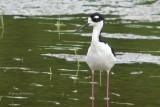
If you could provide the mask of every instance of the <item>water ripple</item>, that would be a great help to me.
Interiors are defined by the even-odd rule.
[[[116,52],[117,64],[125,64],[140,63],[152,63],[160,65],[160,56],[154,56],[150,54],[135,53],[123,52]],[[68,54],[53,54],[49,53],[47,54],[40,54],[43,56],[54,57],[62,59],[65,59],[67,61],[77,61],[76,55]],[[84,62],[86,58],[86,55],[78,55],[78,57],[79,61]]]
[[[21,106],[21,104],[8,104],[8,105],[13,107],[17,106]]]
[[[130,73],[130,74],[134,75],[141,74],[144,72],[142,71],[134,71]]]
[[[115,102],[111,102],[111,103],[123,105],[136,105],[132,103],[125,103]]]
[[[148,40],[156,39],[160,39],[160,37],[156,36],[144,36],[132,34],[118,33],[111,33],[113,34],[107,33],[104,33],[100,34],[104,37],[109,38],[124,39],[150,39]],[[79,33],[82,37],[83,36],[90,36],[93,34],[89,33],[82,33],[84,34]],[[77,34],[78,34],[78,33],[77,33]]]
[[[101,2],[100,2],[97,0],[92,1],[90,0],[72,0],[72,2],[69,1],[71,0],[62,0],[58,1],[50,0],[37,0],[39,1],[33,0],[24,0],[20,2],[17,1],[19,0],[15,0],[11,2],[9,1],[11,0],[1,0],[0,6],[1,10],[5,10],[4,13],[4,14],[9,15],[33,15],[48,15],[67,14],[78,14],[82,13],[89,14],[95,12],[99,12],[104,14],[119,15],[121,16],[121,19],[126,19],[144,21],[149,21],[153,22],[160,21],[160,17],[159,13],[160,9],[159,7],[160,1],[158,0],[151,1],[149,0],[106,0],[101,0]]]
[[[36,100],[39,102],[49,103],[53,103],[59,105],[60,103],[56,101],[52,101],[40,100]]]
[[[74,100],[75,101],[80,100],[76,98],[67,98],[70,100]]]
[[[14,99],[27,99],[29,97],[25,97],[15,96],[2,96],[4,97]]]
[[[10,70],[14,69],[15,70],[19,70],[17,69],[22,70],[31,70],[29,68],[23,67],[0,67],[0,69]]]
[[[32,83],[29,85],[39,87],[43,87],[43,85],[42,84]]]
[[[120,97],[120,94],[114,93],[110,93],[113,95]]]
[[[69,69],[59,69],[57,70],[64,71],[77,71],[77,70]],[[78,70],[79,71],[84,71],[85,72],[89,70]]]

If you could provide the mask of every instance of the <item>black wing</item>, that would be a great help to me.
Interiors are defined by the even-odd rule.
[[[113,48],[108,44],[108,45],[111,49],[113,55],[116,56]],[[107,43],[103,40],[102,39],[100,35],[99,37],[99,41],[105,43],[105,44]]]
[[[103,40],[102,39],[100,34],[99,38],[99,42],[102,42],[106,44],[107,43]]]
[[[112,50],[112,54],[115,56],[116,56],[113,48],[110,46],[111,50]]]

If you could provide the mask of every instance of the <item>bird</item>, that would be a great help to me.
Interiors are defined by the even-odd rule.
[[[102,41],[101,34],[104,24],[104,19],[105,19],[103,15],[99,13],[92,13],[88,18],[88,23],[83,26],[77,30],[73,32],[72,33],[72,34],[81,30],[89,26],[91,26],[93,27],[93,31],[91,36],[91,43],[86,56],[86,61],[88,65],[92,72],[92,107],[94,107],[94,72],[98,70],[102,70],[107,72],[107,103],[107,107],[110,107],[108,106],[109,94],[109,73],[111,69],[115,64],[116,63],[116,59],[114,51],[112,47],[103,40]]]

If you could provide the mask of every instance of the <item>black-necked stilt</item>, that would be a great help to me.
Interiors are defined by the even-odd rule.
[[[86,27],[91,26],[93,26],[93,30],[91,44],[88,50],[87,56],[86,57],[86,61],[92,71],[92,107],[94,106],[94,102],[93,104],[94,98],[94,71],[97,70],[105,70],[107,73],[107,103],[109,99],[108,93],[109,91],[109,72],[116,62],[116,60],[113,49],[106,43],[100,38],[100,36],[104,23],[104,18],[101,14],[97,13],[93,13],[95,14],[91,14],[88,18],[88,23],[80,28],[74,32],[72,33],[74,33],[81,30]]]

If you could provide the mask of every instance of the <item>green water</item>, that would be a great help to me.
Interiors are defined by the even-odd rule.
[[[87,22],[88,15],[78,14],[80,15],[62,15],[61,18],[60,34],[58,34],[56,25],[58,16],[46,16],[38,17],[17,16],[4,16],[4,21],[5,25],[3,38],[1,35],[0,44],[0,107],[14,107],[18,106],[23,107],[91,107],[91,71],[85,62],[80,62],[80,66],[77,79],[76,80],[77,68],[77,62],[65,60],[65,58],[52,57],[41,55],[44,54],[63,54],[74,55],[75,53],[74,48],[77,48],[77,55],[86,55],[91,37],[89,36],[82,36],[79,34],[71,35],[70,33]],[[110,107],[159,107],[160,103],[160,74],[159,70],[160,66],[155,63],[150,62],[146,63],[136,63],[116,64],[111,71],[110,80]],[[114,16],[106,15],[105,18],[117,18],[114,20],[106,20],[103,32],[108,33],[123,33],[144,36],[160,36],[160,31],[156,26],[160,26],[160,22],[142,22],[126,20],[121,20],[119,16]],[[102,38],[114,48],[115,52],[125,52],[149,54],[159,56],[160,54],[160,44],[159,39],[131,39],[109,38]],[[107,106],[105,98],[106,96],[106,72],[102,72],[102,86],[100,86],[99,71],[95,72],[95,107],[105,107]],[[87,28],[79,33],[88,33],[92,32],[92,28]],[[50,67],[53,71],[51,76]],[[83,15],[86,18],[82,18]],[[149,28],[145,26],[151,26]]]

